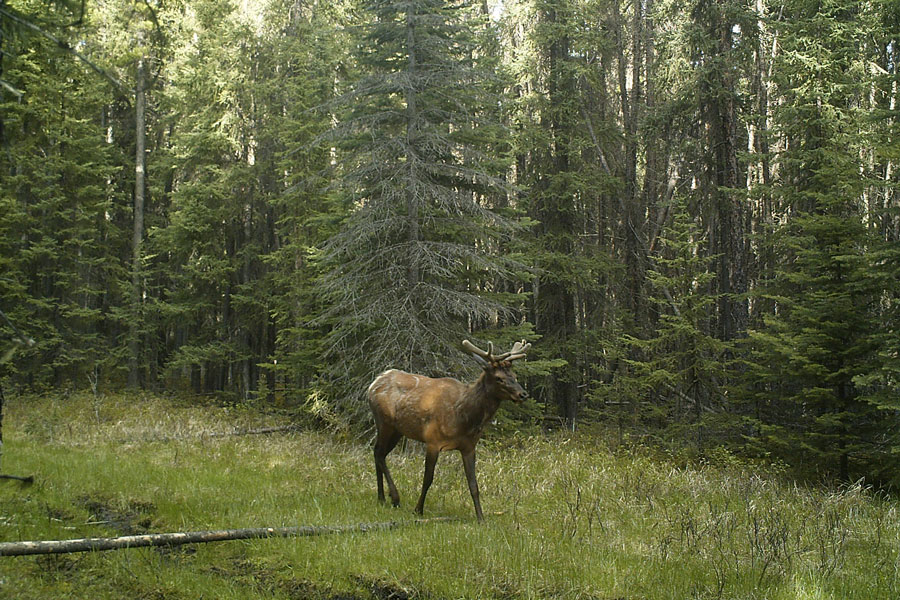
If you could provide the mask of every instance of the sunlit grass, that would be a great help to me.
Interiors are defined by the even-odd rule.
[[[458,521],[405,526],[392,530],[321,537],[228,542],[171,549],[140,549],[89,554],[0,558],[0,598],[626,598],[641,599],[736,598],[749,599],[900,598],[900,522],[897,504],[860,486],[830,490],[799,487],[770,476],[759,476],[738,464],[683,466],[635,452],[613,452],[594,439],[538,436],[488,440],[479,451],[479,479],[487,523],[477,524],[457,453],[442,454],[426,506],[426,516],[453,516]],[[323,525],[410,520],[421,480],[422,455],[415,447],[388,457],[404,503],[398,510],[376,504],[371,450],[363,442],[341,441],[315,431],[213,438],[212,433],[285,424],[284,418],[233,407],[204,406],[149,396],[77,397],[12,400],[4,425],[3,472],[36,476],[33,487],[0,482],[0,541],[117,535],[129,533],[269,526]]]

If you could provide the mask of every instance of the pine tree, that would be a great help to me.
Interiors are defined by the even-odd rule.
[[[870,89],[871,133],[866,145],[869,178],[866,193],[866,205],[869,230],[876,240],[869,254],[870,268],[880,291],[876,306],[873,342],[875,346],[873,364],[869,372],[857,377],[853,382],[859,387],[862,398],[876,408],[877,427],[872,430],[866,455],[868,471],[878,481],[896,487],[900,482],[897,456],[900,451],[900,206],[897,201],[896,161],[900,155],[897,114],[898,90],[897,73],[900,50],[896,42],[900,33],[900,5],[892,2],[874,3],[869,28],[874,53],[872,67],[876,75]]]
[[[463,358],[459,343],[472,329],[489,323],[508,308],[508,298],[481,284],[509,275],[509,265],[498,254],[504,238],[512,232],[511,222],[490,209],[498,198],[505,199],[503,133],[492,108],[497,106],[492,58],[480,49],[475,34],[486,22],[478,7],[435,0],[376,0],[365,5],[366,24],[358,44],[361,78],[342,99],[341,122],[332,135],[338,140],[341,184],[353,213],[325,247],[323,289],[331,307],[321,321],[332,325],[324,349],[331,379],[345,393],[361,393],[376,372],[392,366],[433,375],[459,371]]]
[[[556,366],[540,377],[531,377],[530,384],[549,415],[572,428],[582,415],[584,385],[591,371],[599,371],[605,363],[615,321],[622,312],[612,298],[620,297],[608,240],[617,236],[622,202],[622,138],[619,124],[610,112],[604,65],[612,63],[608,24],[609,3],[545,0],[538,2],[506,2],[503,23],[507,60],[514,77],[516,100],[514,120],[516,134],[514,175],[520,204],[531,219],[529,243],[521,249],[528,262],[536,267],[537,279],[530,285],[529,316],[542,340],[532,351],[534,358],[550,361]]]
[[[741,107],[739,92],[742,72],[741,61],[749,58],[749,40],[754,30],[744,2],[698,0],[691,6],[691,22],[687,28],[691,46],[692,80],[698,117],[704,126],[695,134],[702,137],[699,165],[703,170],[698,192],[703,198],[705,216],[711,233],[710,252],[717,257],[715,287],[718,293],[716,323],[718,337],[723,340],[733,339],[747,327],[748,309],[745,295],[748,290],[748,246],[744,231],[747,209],[742,192],[744,174],[739,164],[738,154],[746,144],[746,130],[740,127]]]
[[[535,219],[540,249],[537,264],[541,270],[534,296],[536,329],[544,338],[543,351],[567,361],[567,368],[554,370],[547,387],[548,399],[569,427],[574,427],[579,399],[577,386],[580,380],[577,363],[576,282],[584,265],[575,259],[579,227],[576,200],[582,191],[580,167],[577,158],[581,137],[575,133],[582,119],[578,109],[577,88],[578,67],[572,56],[572,39],[577,18],[570,2],[549,1],[535,3],[537,21],[534,36],[540,59],[546,70],[542,74],[544,95],[538,109],[539,142],[530,149],[532,156],[528,172],[522,174],[529,187],[528,199],[529,215]]]
[[[278,386],[294,402],[316,399],[315,383],[320,370],[325,328],[311,325],[326,307],[319,288],[316,249],[338,231],[339,225],[348,212],[333,189],[329,189],[329,167],[333,159],[332,147],[314,144],[315,139],[331,128],[331,119],[311,118],[316,107],[333,100],[337,83],[349,77],[347,29],[340,25],[353,18],[345,3],[332,3],[327,9],[321,5],[305,7],[287,0],[271,19],[286,22],[282,35],[274,39],[266,53],[271,79],[265,84],[269,90],[267,104],[259,108],[268,114],[269,126],[268,133],[276,150],[271,157],[278,176],[272,175],[279,188],[270,198],[277,242],[264,259],[269,269],[264,289],[268,292],[273,326],[273,348],[266,361],[266,388],[271,391]],[[316,409],[324,405],[313,402],[311,406]]]
[[[249,332],[256,332],[258,313],[266,319],[267,308],[257,306],[254,292],[262,275],[254,269],[262,250],[256,244],[266,238],[253,235],[256,225],[266,222],[267,198],[256,187],[259,181],[254,152],[258,141],[252,117],[255,94],[251,54],[258,39],[233,4],[217,2],[196,2],[184,7],[182,25],[192,34],[181,36],[168,72],[175,86],[163,104],[171,113],[171,147],[158,164],[158,171],[171,170],[173,179],[167,223],[151,233],[148,243],[150,253],[166,257],[160,266],[166,270],[158,310],[177,341],[167,366],[170,375],[190,371],[194,390],[206,392],[224,391],[245,398],[256,381],[245,367],[262,361],[249,342]]]
[[[674,209],[673,222],[659,235],[660,250],[648,272],[649,300],[657,315],[655,331],[645,339],[630,337],[627,342],[636,350],[634,358],[625,360],[629,382],[621,385],[638,393],[636,398],[626,398],[626,408],[646,406],[635,415],[676,446],[691,445],[696,452],[721,442],[720,424],[714,418],[727,409],[723,402],[723,386],[726,374],[724,356],[727,345],[712,334],[717,297],[709,292],[709,284],[716,276],[712,268],[715,257],[706,256],[704,235],[682,200]]]
[[[4,79],[23,94],[15,99],[4,94],[2,103],[4,146],[0,161],[0,219],[6,232],[2,246],[3,275],[0,279],[0,295],[11,304],[5,310],[16,322],[27,323],[28,332],[37,342],[35,346],[18,354],[14,367],[27,382],[85,386],[105,369],[116,369],[118,341],[107,317],[108,307],[119,302],[123,273],[118,254],[121,238],[115,222],[122,199],[109,184],[121,167],[114,149],[107,143],[102,114],[108,91],[105,82],[86,72],[80,62],[59,58],[57,45],[45,36],[23,37],[21,52],[4,53]],[[42,26],[49,29],[53,23],[42,22]]]
[[[869,424],[864,450],[859,457],[871,479],[895,487],[900,481],[900,470],[895,459],[900,451],[900,283],[900,245],[895,239],[882,244],[871,254],[869,267],[882,293],[873,317],[877,317],[869,328],[877,330],[870,332],[873,347],[872,356],[872,365],[864,372],[859,373],[852,382],[859,390],[861,399],[875,409],[870,417],[874,422]],[[895,215],[897,211],[892,209],[888,214]]]
[[[876,418],[854,381],[873,370],[873,315],[879,287],[866,258],[872,242],[864,222],[860,201],[865,183],[860,162],[862,112],[857,109],[859,95],[865,93],[867,70],[862,49],[865,34],[856,3],[791,3],[786,4],[776,82],[785,100],[775,111],[776,131],[786,139],[777,160],[781,173],[773,192],[785,208],[784,223],[774,231],[775,255],[781,257],[762,293],[774,308],[763,326],[751,332],[747,380],[755,403],[752,409],[758,428],[758,438],[764,447],[805,470],[846,478],[859,473]]]

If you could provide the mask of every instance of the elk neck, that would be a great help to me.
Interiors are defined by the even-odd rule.
[[[499,407],[500,399],[496,392],[496,382],[490,374],[483,372],[478,379],[467,387],[460,399],[460,415],[467,429],[481,431],[484,427],[493,417]]]

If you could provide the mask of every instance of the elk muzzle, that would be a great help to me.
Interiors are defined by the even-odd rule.
[[[523,402],[524,400],[528,398],[528,393],[520,384],[516,383],[515,387],[510,390],[511,394],[511,398],[513,402],[518,404]]]

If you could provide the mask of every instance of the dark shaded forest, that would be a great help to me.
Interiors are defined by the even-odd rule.
[[[459,344],[465,337],[505,349],[523,337],[534,345],[518,371],[533,400],[503,415],[514,427],[597,427],[607,435],[699,456],[721,449],[784,463],[807,476],[895,485],[900,438],[900,206],[897,191],[900,5],[890,0],[512,0],[477,2],[429,0],[163,0],[93,2],[0,0],[0,299],[4,352],[0,373],[6,391],[140,388],[301,409],[330,426],[356,425],[368,419],[362,392],[375,375],[391,366],[429,375],[471,376],[478,368]],[[11,323],[36,342],[17,346]]]

